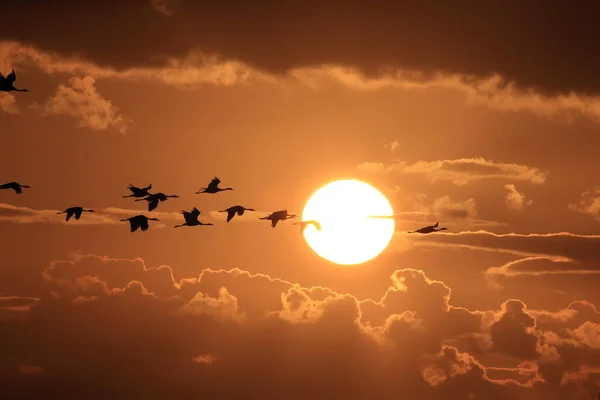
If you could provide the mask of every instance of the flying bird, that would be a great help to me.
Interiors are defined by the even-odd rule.
[[[148,210],[149,212],[155,210],[158,206],[159,202],[163,202],[167,200],[169,198],[179,198],[179,196],[177,195],[166,195],[163,193],[158,192],[160,193],[150,194],[143,198],[137,199],[134,201],[142,201],[144,200],[148,202]]]
[[[287,209],[277,211],[270,214],[268,216],[259,218],[259,219],[264,220],[270,220],[271,222],[272,228],[275,228],[278,222],[297,217],[295,214],[288,214]]]
[[[29,92],[29,90],[27,89],[19,89],[14,87],[13,85],[16,79],[16,74],[13,68],[12,72],[6,76],[5,78],[1,72],[0,75],[0,91],[6,92],[17,91],[25,92]]]
[[[436,224],[431,226],[427,226],[416,230],[417,231],[409,232],[407,233],[414,233],[427,234],[444,230],[446,230],[448,229],[444,227],[437,229],[436,230],[437,226],[438,228],[439,222],[436,222]]]
[[[221,213],[226,212],[228,213],[226,222],[228,223],[229,222],[233,219],[235,215],[241,216],[243,215],[245,211],[254,211],[256,210],[250,208],[246,208],[240,205],[235,205],[237,206],[233,206],[221,211],[218,211]]]
[[[124,198],[132,197],[139,198],[145,197],[150,195],[149,191],[152,187],[152,185],[151,184],[146,187],[141,188],[133,186],[131,183],[128,188],[132,193],[129,195],[121,196]]]
[[[303,233],[307,226],[312,225],[319,231],[321,231],[321,225],[318,221],[314,220],[309,220],[305,221],[302,221],[298,223],[294,223],[293,225],[300,225],[301,229],[301,233]]]
[[[72,207],[68,208],[63,211],[59,212],[57,212],[57,214],[61,214],[66,213],[66,221],[67,221],[71,220],[69,219],[74,216],[75,220],[79,220],[83,212],[96,212],[93,210],[89,210],[78,206],[76,207]]]
[[[144,215],[137,215],[126,219],[122,219],[121,222],[128,221],[130,225],[130,232],[135,232],[138,228],[142,231],[147,231],[149,227],[148,221],[151,220],[155,221],[159,221],[159,219],[155,218],[150,218]]]
[[[230,187],[226,188],[219,188],[218,186],[221,182],[218,177],[214,177],[206,188],[202,188],[196,192],[196,194],[207,193],[214,194],[219,192],[221,191],[232,190],[234,189]]]
[[[211,223],[203,223],[198,220],[198,218],[201,212],[195,207],[190,211],[181,210],[181,214],[182,213],[185,220],[185,224],[176,225],[175,228],[185,226],[191,226],[210,225],[214,225]]]
[[[7,183],[0,185],[0,190],[5,189],[10,189],[14,190],[16,194],[21,194],[22,192],[22,188],[29,188],[31,187],[27,185],[23,185],[16,182],[9,182],[11,183]]]

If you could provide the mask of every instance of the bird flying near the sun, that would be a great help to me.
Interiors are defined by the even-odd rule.
[[[255,211],[254,209],[250,208],[246,208],[240,205],[236,205],[228,208],[224,210],[218,211],[221,213],[227,212],[227,217],[226,221],[227,223],[231,221],[237,213],[238,217],[243,215],[245,211]]]
[[[22,192],[22,188],[30,188],[30,186],[17,183],[18,182],[11,182],[0,185],[0,190],[6,189],[10,189],[14,190],[16,194],[21,194]]]
[[[315,227],[318,231],[321,231],[322,229],[321,225],[318,221],[314,220],[308,220],[306,221],[302,221],[298,223],[294,223],[293,225],[300,225],[301,229],[300,228],[301,233],[303,233],[307,227],[311,225]]]
[[[195,206],[191,211],[188,211],[182,210],[181,213],[184,217],[185,223],[174,226],[175,228],[179,227],[188,226],[200,226],[202,225],[207,226],[211,226],[214,224],[210,223],[203,223],[198,220],[198,218],[201,213]]]
[[[121,222],[128,221],[130,225],[130,232],[135,232],[138,228],[142,231],[147,231],[149,227],[148,221],[151,220],[156,221],[160,220],[156,218],[150,218],[144,215],[137,215],[132,217],[120,220]]]
[[[72,216],[76,219],[74,220],[79,220],[83,212],[95,212],[94,210],[81,208],[83,207],[75,206],[77,207],[72,207],[68,208],[63,211],[59,212],[56,213],[58,214],[62,214],[66,213],[66,221],[69,221]]]
[[[122,196],[124,198],[132,197],[139,198],[145,197],[150,195],[149,191],[152,187],[152,184],[150,184],[146,187],[142,187],[142,188],[134,186],[130,183],[128,189],[132,192],[131,194]]]
[[[441,231],[446,230],[448,229],[444,227],[437,229],[439,225],[439,222],[435,222],[437,223],[434,225],[424,227],[408,233],[414,233],[427,234]]]
[[[287,209],[283,209],[285,210],[276,211],[272,213],[265,217],[261,217],[258,219],[265,220],[270,220],[271,222],[272,228],[275,228],[278,222],[280,221],[284,221],[288,219],[296,218],[297,216],[294,214],[288,214],[288,213]]]
[[[214,177],[206,188],[202,188],[195,193],[198,194],[205,193],[214,194],[222,191],[233,190],[231,187],[223,188],[218,187],[221,181],[218,177]]]
[[[167,200],[169,199],[167,198],[179,198],[179,196],[177,195],[165,195],[164,193],[158,192],[160,193],[150,194],[143,198],[136,199],[135,201],[144,201],[144,200],[148,202],[148,210],[149,212],[155,210],[158,206],[159,202],[163,202]]]
[[[1,72],[0,75],[0,91],[7,92],[16,91],[25,92],[29,92],[29,90],[27,89],[20,89],[16,88],[13,86],[16,79],[16,74],[14,70],[14,68],[11,73],[10,73],[5,77]]]

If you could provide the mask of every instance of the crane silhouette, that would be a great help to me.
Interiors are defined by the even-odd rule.
[[[437,229],[439,222],[435,222],[437,223],[434,225],[424,227],[408,233],[414,233],[427,234],[444,230],[448,229],[444,227]]]
[[[16,194],[21,194],[22,192],[22,188],[29,188],[31,187],[27,185],[23,185],[16,182],[11,182],[0,185],[0,190],[6,189],[10,189],[14,190]]]
[[[131,194],[122,196],[123,198],[127,198],[131,197],[140,198],[150,195],[149,191],[152,187],[152,185],[151,184],[146,187],[139,188],[139,187],[134,186],[130,183],[128,188],[131,192]]]
[[[235,215],[241,216],[243,215],[245,211],[255,211],[254,209],[250,208],[246,208],[240,205],[236,205],[228,208],[224,210],[219,211],[220,213],[227,212],[227,218],[226,222],[228,223],[229,222],[233,219]]]
[[[14,70],[14,68],[11,73],[10,73],[5,77],[1,72],[0,75],[0,91],[7,92],[16,91],[25,92],[29,92],[29,90],[27,89],[20,89],[16,88],[13,86],[16,79],[16,74]]]
[[[59,212],[56,213],[58,214],[62,214],[66,213],[66,221],[69,221],[74,216],[75,220],[79,220],[83,212],[95,212],[94,210],[81,208],[83,207],[75,206],[77,207],[72,207],[68,208],[63,211]]]
[[[206,188],[202,188],[195,193],[198,194],[205,193],[214,194],[223,191],[229,190],[233,190],[234,189],[230,187],[226,188],[222,188],[218,187],[221,181],[220,181],[218,177],[214,177]]]
[[[298,223],[294,223],[293,225],[300,225],[301,229],[301,233],[303,233],[307,226],[311,225],[315,227],[318,231],[321,231],[322,228],[320,223],[318,221],[314,220],[305,220],[307,221],[302,221]]]
[[[264,220],[270,220],[271,222],[272,228],[275,228],[278,222],[297,217],[295,214],[288,214],[287,208],[283,210],[277,211],[270,214],[268,216],[259,218],[259,219]]]
[[[130,232],[135,232],[138,228],[142,231],[147,231],[149,227],[148,221],[151,220],[156,221],[160,220],[156,218],[150,218],[144,215],[137,215],[132,217],[125,219],[120,220],[121,222],[128,221],[130,225]]]
[[[175,226],[175,228],[179,227],[188,226],[199,226],[201,225],[210,226],[214,224],[210,223],[203,223],[198,220],[198,218],[201,213],[195,206],[190,212],[183,210],[180,212],[182,213],[185,220],[185,223],[178,225]]]
[[[163,202],[167,200],[169,198],[179,198],[179,196],[177,195],[165,195],[164,193],[158,192],[160,193],[150,194],[143,198],[136,199],[135,201],[142,201],[144,200],[148,202],[148,212],[152,211],[158,207],[159,202]]]

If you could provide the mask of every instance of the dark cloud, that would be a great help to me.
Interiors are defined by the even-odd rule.
[[[243,60],[262,69],[279,72],[296,67],[326,64],[357,66],[367,73],[376,74],[387,68],[398,67],[432,74],[437,71],[483,76],[498,73],[523,86],[541,88],[550,92],[598,93],[596,72],[600,67],[600,57],[593,46],[600,38],[594,17],[597,4],[590,0],[579,1],[577,7],[569,7],[565,2],[551,1],[540,7],[535,4],[501,1],[450,3],[446,5],[431,1],[406,4],[352,0],[286,2],[267,0],[246,3],[229,0],[206,2],[181,1],[176,10],[161,6],[162,14],[154,10],[164,2],[134,1],[125,3],[114,0],[85,4],[73,0],[53,4],[38,2],[17,2],[4,10],[3,37],[32,43],[61,52],[81,54],[101,64],[122,67],[145,65],[157,56],[184,56],[192,47]],[[97,40],[109,34],[112,40]]]
[[[397,270],[391,277],[391,286],[380,300],[359,300],[350,295],[335,293],[325,288],[304,288],[283,280],[239,270],[224,271],[205,269],[199,277],[175,282],[169,266],[146,267],[144,261],[79,255],[70,260],[54,262],[45,272],[49,291],[29,311],[27,320],[0,321],[0,395],[4,398],[35,398],[50,392],[60,398],[129,398],[133,397],[190,399],[198,397],[292,399],[310,398],[391,399],[401,395],[428,400],[447,398],[499,399],[518,398],[558,400],[592,387],[594,377],[588,372],[600,366],[600,359],[596,355],[598,329],[590,320],[578,324],[574,315],[585,310],[595,312],[592,305],[577,303],[562,311],[570,317],[560,319],[557,314],[528,310],[520,300],[508,300],[498,310],[474,311],[451,305],[451,289],[442,282],[429,279],[422,271],[410,269]],[[473,338],[490,344],[473,353],[467,349]],[[513,358],[512,366],[493,365],[496,356]],[[553,330],[536,325],[536,317],[554,322]]]

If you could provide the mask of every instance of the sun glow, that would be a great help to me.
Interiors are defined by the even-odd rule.
[[[304,231],[304,237],[311,248],[320,256],[336,264],[347,265],[361,264],[378,256],[388,245],[393,235],[395,227],[393,218],[369,218],[369,216],[389,216],[393,215],[392,207],[386,197],[371,185],[355,180],[340,180],[328,184],[318,190],[311,196],[304,209],[302,217],[303,221],[315,220],[319,222],[321,226],[320,232],[314,225],[308,225]]]

